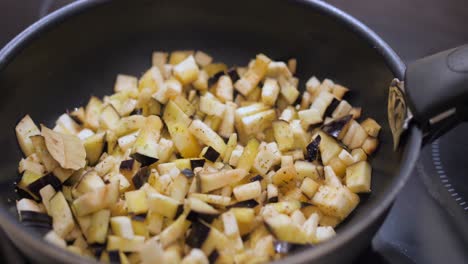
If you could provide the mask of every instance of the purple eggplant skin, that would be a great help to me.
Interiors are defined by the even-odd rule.
[[[210,160],[208,161],[214,162],[219,158],[220,154],[215,149],[210,146],[209,146],[205,154],[203,155],[205,159]]]
[[[135,159],[127,159],[129,160],[125,160],[121,161],[119,169],[122,171],[122,170],[131,171],[133,168],[135,161]]]
[[[203,158],[199,158],[201,159],[192,159],[190,160],[191,168],[192,170],[196,168],[197,167],[203,167],[205,163],[205,159]]]
[[[325,117],[331,117],[333,112],[334,112],[336,108],[339,104],[341,101],[335,98],[333,98],[332,102],[330,104],[327,108],[325,112]]]
[[[216,214],[207,214],[199,213],[192,211],[187,215],[187,220],[192,221],[190,222],[202,220],[205,222],[210,224],[211,223],[220,215]]]
[[[131,115],[141,115],[143,114],[143,110],[141,108],[137,108],[133,110],[130,114]]]
[[[188,178],[191,178],[195,176],[193,175],[195,175],[193,171],[189,169],[183,169],[181,172],[182,174]]]
[[[208,257],[209,262],[210,264],[214,264],[217,260],[219,256],[219,253],[217,249],[215,249]]]
[[[52,217],[44,213],[33,211],[23,210],[25,211],[20,211],[19,215],[20,217],[20,221],[23,222],[38,222],[52,224]]]
[[[60,180],[55,176],[52,174],[48,174],[44,176],[33,182],[27,186],[28,190],[32,193],[38,197],[40,197],[40,195],[39,191],[44,187],[49,184],[53,187],[55,191],[60,191],[61,189],[62,184]]]
[[[228,208],[234,208],[238,207],[249,208],[253,208],[260,204],[256,200],[252,199],[249,199],[251,200],[247,200],[236,203],[227,207]]]
[[[100,258],[100,257],[105,249],[106,248],[106,244],[94,243],[92,244],[90,244],[89,247],[93,251],[94,255],[96,258]]]
[[[231,79],[234,84],[238,79],[239,81],[240,77],[238,73],[236,68],[230,68],[227,72],[227,74]]]
[[[218,82],[219,78],[224,75],[225,75],[224,71],[220,71],[218,72],[208,79],[208,87],[210,87]]]
[[[132,181],[136,189],[138,189],[144,185],[147,182],[150,175],[151,171],[149,167],[143,167],[139,169],[137,173],[133,176]]]
[[[197,220],[196,220],[192,222],[191,227],[190,233],[186,239],[186,244],[191,247],[194,248],[201,248],[208,237],[209,234],[211,230],[210,227]]]
[[[261,175],[257,175],[249,179],[250,182],[260,181],[264,179]]]
[[[317,135],[313,141],[307,145],[306,149],[307,151],[307,160],[310,161],[318,160],[320,154],[319,147],[321,140],[321,136],[319,135]]]
[[[158,159],[157,158],[149,157],[145,155],[138,153],[134,153],[130,155],[130,157],[136,160],[141,163],[143,167],[149,166],[150,165],[158,161]]]
[[[147,215],[148,214],[145,213],[141,214],[133,215],[131,219],[135,221],[142,222],[144,222],[146,219]]]
[[[119,252],[118,250],[111,250],[113,251],[108,251],[109,259],[109,261],[111,264],[116,263],[121,263]]]
[[[338,138],[339,135],[343,129],[348,123],[352,118],[352,115],[348,115],[343,117],[342,117],[333,121],[322,126],[321,130],[331,136],[335,138]]]
[[[279,201],[278,196],[274,196],[276,197],[272,197],[267,200],[267,203],[277,203]]]

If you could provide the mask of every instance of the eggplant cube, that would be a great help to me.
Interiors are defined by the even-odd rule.
[[[300,187],[301,190],[309,199],[313,197],[318,189],[319,188],[319,184],[312,179],[307,177],[306,179],[305,177]]]
[[[274,106],[278,97],[280,90],[279,86],[276,80],[271,78],[266,78],[262,89],[261,98],[263,103],[270,106]]]
[[[145,237],[141,236],[135,236],[131,239],[127,239],[122,237],[111,235],[109,235],[107,241],[107,249],[108,251],[117,250],[124,252],[139,252],[144,245],[145,239]]]
[[[115,216],[117,217],[112,217],[110,220],[110,224],[114,235],[122,237],[128,239],[132,239],[135,235],[132,225],[132,222],[130,218],[126,216]]]
[[[40,135],[40,132],[38,128],[34,123],[30,116],[26,115],[17,125],[15,130],[19,145],[25,156],[28,156],[34,153],[34,147],[29,136]]]
[[[173,71],[174,76],[184,85],[190,84],[191,83],[197,80],[199,72],[199,69],[195,61],[194,57],[191,55],[176,65],[174,66]]]
[[[236,186],[233,190],[234,195],[237,201],[244,201],[246,200],[258,198],[261,194],[262,190],[262,187],[259,181],[255,181],[253,182]]]
[[[348,189],[347,187],[334,187],[322,185],[315,194],[312,200],[313,204],[320,208],[321,211],[328,215],[335,216],[341,219],[345,218],[352,212],[359,202],[359,197]]]
[[[72,231],[75,226],[75,224],[72,213],[68,204],[62,192],[58,192],[51,198],[50,203],[50,207],[51,215],[53,219],[53,229],[60,237],[64,238],[68,233]]]
[[[125,194],[125,198],[127,206],[127,209],[129,213],[139,214],[146,213],[148,210],[148,202],[145,191],[143,190],[136,190],[134,191],[126,192]]]
[[[160,214],[169,218],[169,219],[173,219],[176,215],[182,205],[176,200],[170,197],[157,193],[153,193],[148,195],[148,203],[149,209],[153,212]]]
[[[365,161],[361,161],[350,166],[346,170],[346,185],[352,192],[359,193],[367,193],[371,191],[370,186],[371,188],[371,167],[369,163]]]
[[[105,243],[108,232],[110,214],[110,210],[105,209],[99,211],[95,213],[91,216],[91,222],[90,226],[87,230],[87,239],[89,243],[98,243],[102,244]]]
[[[227,170],[219,172],[202,172],[198,175],[200,182],[201,188],[201,192],[204,193],[212,191],[237,182],[243,179],[249,173],[243,169],[235,169],[233,170]]]
[[[278,121],[273,122],[273,126],[274,136],[280,150],[283,151],[291,149],[294,147],[294,136],[288,122],[282,120],[278,120]]]

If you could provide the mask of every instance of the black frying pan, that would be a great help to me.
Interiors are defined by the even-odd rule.
[[[362,197],[361,205],[338,229],[338,236],[327,243],[303,250],[284,259],[284,263],[301,263],[305,262],[324,263],[350,262],[369,242],[379,227],[398,192],[405,183],[416,161],[422,141],[429,141],[458,122],[466,111],[467,86],[460,85],[468,82],[468,48],[461,48],[413,63],[407,69],[400,59],[387,44],[363,24],[339,10],[319,1],[241,0],[226,2],[210,0],[205,1],[173,0],[134,0],[130,1],[79,1],[44,18],[20,34],[0,52],[0,119],[2,123],[0,134],[2,149],[0,154],[1,196],[0,219],[1,225],[20,249],[32,259],[50,263],[55,262],[82,263],[84,259],[45,243],[39,235],[21,226],[14,210],[16,170],[21,154],[15,140],[14,129],[17,121],[26,113],[50,125],[65,109],[84,104],[91,94],[100,96],[110,93],[117,73],[139,75],[150,66],[150,53],[155,50],[200,49],[206,51],[218,60],[234,65],[243,65],[257,53],[262,52],[274,59],[296,57],[299,63],[298,74],[302,81],[314,74],[321,78],[329,77],[352,88],[353,92],[349,99],[353,104],[363,106],[366,116],[372,116],[383,126],[379,150],[372,161],[373,171],[372,194]],[[397,132],[405,129],[398,148],[394,152],[392,132],[388,125],[387,104],[389,87],[395,77],[406,82],[407,96],[395,97],[397,104],[391,105],[391,118]],[[401,106],[406,100],[413,114],[411,118]],[[393,87],[394,95],[402,91]]]

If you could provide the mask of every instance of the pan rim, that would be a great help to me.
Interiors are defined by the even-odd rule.
[[[307,250],[284,258],[277,262],[292,263],[302,263],[329,255],[334,253],[336,249],[340,248],[351,242],[353,238],[364,232],[367,227],[375,223],[387,210],[393,202],[396,196],[408,179],[417,159],[420,150],[422,134],[418,127],[412,126],[408,134],[407,143],[403,150],[402,162],[398,173],[392,183],[385,192],[380,205],[373,210],[368,218],[348,229],[341,231],[339,235],[329,241],[318,246],[312,250]],[[317,0],[292,0],[288,3],[301,4],[313,11],[327,16],[335,20],[341,25],[351,31],[375,49],[383,57],[389,68],[397,78],[403,79],[406,67],[403,62],[387,43],[374,32],[361,22],[345,12],[327,3]],[[0,50],[0,71],[4,68],[20,51],[43,33],[65,20],[97,6],[112,1],[110,0],[80,0],[53,12],[31,25],[9,42],[5,47]],[[0,206],[0,224],[10,237],[14,237],[15,245],[20,243],[33,252],[40,252],[46,256],[57,261],[72,263],[81,263],[85,260],[97,263],[97,261],[75,255],[64,250],[59,250],[54,246],[44,246],[43,240],[38,235],[28,233],[4,206]]]

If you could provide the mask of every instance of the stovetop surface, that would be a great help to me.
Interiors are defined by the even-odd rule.
[[[409,263],[468,263],[468,174],[468,141],[464,135],[468,135],[468,124],[462,124],[454,130],[423,149],[420,159],[412,176],[398,197],[385,222],[374,239],[371,247],[354,262],[359,264],[372,263],[404,264]],[[407,62],[435,52],[468,43],[468,8],[464,0],[356,0],[350,1],[328,0],[333,4],[354,16],[366,24],[378,34]],[[70,0],[1,0],[0,5],[0,48],[4,45],[23,29],[41,17],[58,8],[74,1]],[[22,257],[0,232],[0,262],[5,263],[27,263]]]

